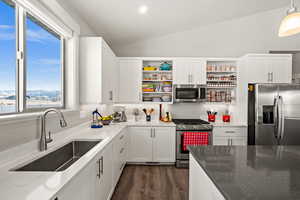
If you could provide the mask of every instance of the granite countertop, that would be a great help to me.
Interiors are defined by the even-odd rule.
[[[293,200],[300,199],[300,146],[216,146],[196,147],[190,146],[189,148],[190,152],[214,183],[227,200]]]

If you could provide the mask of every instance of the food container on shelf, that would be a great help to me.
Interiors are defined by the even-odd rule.
[[[161,102],[163,100],[159,97],[153,97],[152,100],[154,102]]]
[[[162,86],[163,93],[164,92],[172,92],[172,87],[170,86]]]
[[[157,67],[151,66],[147,66],[143,67],[143,70],[146,71],[156,71],[157,69]]]
[[[171,102],[172,98],[170,95],[163,95],[161,98],[163,102]]]
[[[170,64],[166,62],[162,63],[160,66],[160,70],[165,71],[170,71],[171,69],[171,64]]]

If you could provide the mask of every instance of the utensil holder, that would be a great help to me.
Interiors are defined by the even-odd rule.
[[[208,117],[208,121],[211,122],[215,122],[216,118],[216,115],[213,115],[209,114]]]
[[[151,115],[146,115],[146,121],[150,122],[151,120]]]

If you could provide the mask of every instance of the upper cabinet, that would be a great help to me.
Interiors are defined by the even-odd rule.
[[[206,60],[204,59],[175,59],[173,63],[174,73],[173,71],[174,77],[174,84],[206,84]]]
[[[118,102],[123,103],[137,103],[141,102],[142,94],[141,95],[142,71],[142,60],[140,59],[120,59],[119,62],[119,89]]]
[[[244,64],[247,70],[247,78],[249,83],[291,83],[292,79],[292,55],[288,54],[250,54],[242,58]]]
[[[112,103],[117,100],[118,86],[118,67],[117,58],[114,53],[107,44],[101,37],[81,37],[80,40],[80,103],[85,104]]]

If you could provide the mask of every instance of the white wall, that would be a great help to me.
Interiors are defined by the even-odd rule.
[[[277,34],[280,23],[286,12],[286,8],[282,8],[245,17],[203,27],[187,31],[172,34],[143,41],[139,41],[132,44],[121,46],[112,46],[117,56],[164,56],[168,57],[177,56],[188,56],[229,57],[238,57],[248,53],[266,53],[270,50],[291,50],[300,49],[300,35],[283,38],[279,38]]]

